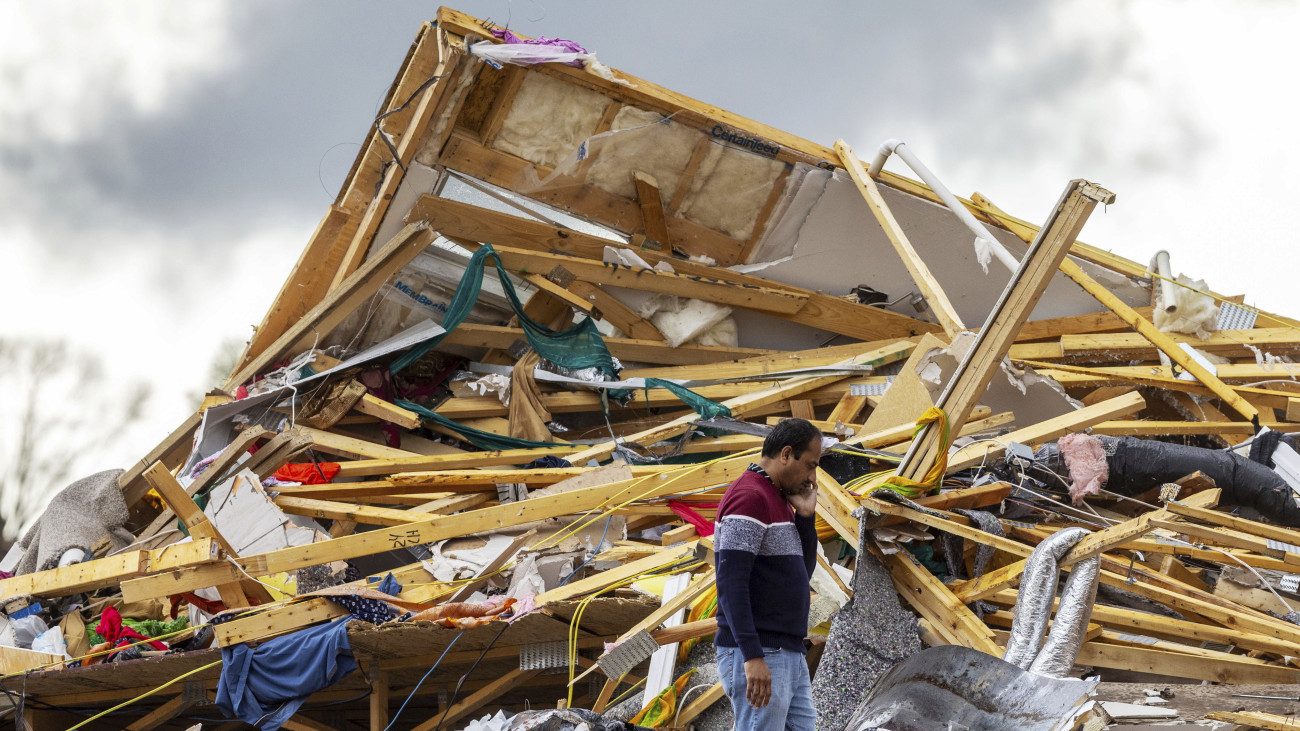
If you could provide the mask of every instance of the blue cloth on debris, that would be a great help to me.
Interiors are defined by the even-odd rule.
[[[376,588],[379,591],[392,596],[397,596],[403,591],[403,585],[398,582],[392,572],[389,572]]]
[[[523,469],[529,470],[543,468],[566,468],[574,466],[569,461],[562,458],[551,455],[546,455],[526,464]]]
[[[222,649],[223,666],[217,692],[216,704],[228,716],[234,716],[265,731],[274,731],[293,715],[311,694],[334,684],[357,668],[347,636],[347,620],[340,620],[302,630],[270,640],[254,649],[245,644],[229,646]]]
[[[397,616],[397,610],[384,601],[373,598],[350,595],[326,595],[325,597],[347,610],[351,618],[368,622],[378,625],[391,620]]]

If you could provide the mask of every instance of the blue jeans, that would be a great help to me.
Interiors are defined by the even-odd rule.
[[[763,648],[765,661],[771,674],[772,695],[769,703],[763,708],[754,708],[746,698],[747,684],[744,667],[744,659],[738,648],[717,647],[717,662],[721,684],[732,705],[736,731],[815,731],[816,715],[813,704],[809,671],[804,653],[776,648]]]

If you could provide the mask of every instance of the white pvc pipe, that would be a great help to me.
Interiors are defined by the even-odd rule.
[[[1161,303],[1167,313],[1172,314],[1178,309],[1175,299],[1174,285],[1172,281],[1170,258],[1167,250],[1160,250],[1155,254],[1156,272],[1160,275],[1159,282],[1161,297]]]
[[[867,172],[874,177],[879,174],[890,154],[897,154],[943,202],[976,237],[977,251],[983,243],[999,261],[1012,273],[1018,269],[1020,262],[1009,252],[1002,245],[985,226],[976,219],[970,212],[914,154],[900,139],[892,138],[882,143]]]

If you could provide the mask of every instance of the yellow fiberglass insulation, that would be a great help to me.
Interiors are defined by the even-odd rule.
[[[594,160],[586,179],[588,183],[612,194],[631,199],[637,197],[631,175],[634,170],[646,173],[654,177],[658,183],[663,205],[667,205],[696,144],[704,136],[699,132],[666,119],[654,112],[624,105],[614,118],[611,132],[588,141],[589,152]]]
[[[783,162],[741,149],[714,144],[706,155],[694,177],[690,191],[683,203],[680,214],[690,220],[738,239],[746,239],[751,235],[758,214],[765,202],[778,175],[784,166]]]
[[[515,96],[495,141],[495,149],[516,155],[538,165],[553,168],[570,159],[582,142],[592,135],[610,100],[601,94],[536,73],[528,73]]]

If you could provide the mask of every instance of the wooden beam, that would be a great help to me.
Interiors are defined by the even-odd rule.
[[[926,619],[960,639],[960,644],[1000,658],[1003,650],[995,641],[993,632],[942,583],[909,552],[900,551],[883,557],[883,561],[900,595]]]
[[[959,430],[966,420],[971,409],[983,394],[1018,332],[1068,253],[1069,248],[1098,202],[1110,202],[1115,197],[1106,190],[1082,180],[1075,180],[1068,185],[1039,236],[1033,243],[999,302],[972,344],[969,353],[946,386],[936,405],[946,411],[950,430]],[[905,479],[920,480],[935,462],[941,449],[945,448],[941,431],[930,423],[922,431],[898,468],[897,474]]]
[[[239,370],[279,338],[292,323],[316,306],[325,295],[343,257],[348,242],[339,243],[350,215],[346,208],[332,204],[324,215],[263,319],[248,342],[236,364],[235,371]]]
[[[491,681],[485,686],[441,714],[437,714],[425,722],[415,727],[414,731],[431,731],[446,723],[452,724],[477,710],[485,704],[510,690],[515,686],[541,673],[541,669],[523,670],[516,668]]]
[[[149,713],[125,727],[125,731],[150,731],[161,726],[182,713],[193,703],[185,694],[181,693],[160,705]]]
[[[1116,436],[1194,435],[1251,435],[1255,433],[1255,426],[1252,422],[1214,421],[1167,421],[1120,420],[1102,422],[1092,427],[1092,432],[1097,435]],[[1300,424],[1295,423],[1267,421],[1259,424],[1272,430],[1287,433],[1300,432]]]
[[[1127,332],[1131,329],[1119,316],[1109,310],[1099,312],[1029,321],[1024,324],[1017,336],[1017,342],[1023,342],[1047,339],[1059,339],[1066,335],[1077,334],[1114,332],[1115,333]],[[1142,307],[1135,310],[1146,319],[1152,317],[1152,307]]]
[[[374,295],[391,276],[409,263],[433,241],[435,235],[425,224],[410,224],[396,235],[306,314],[290,327],[270,346],[226,381],[225,388],[230,391],[249,380],[271,364],[285,357],[295,355],[307,349],[331,331],[367,299]]]
[[[634,169],[632,176],[638,203],[644,220],[643,229],[646,236],[651,240],[662,244],[666,247],[671,245],[667,223],[663,208],[661,194],[658,182],[652,175]]]
[[[840,138],[834,145],[841,163],[858,188],[862,196],[911,276],[939,323],[950,338],[960,332],[967,329],[938,282],[911,243],[902,227],[895,218],[875,183],[852,149],[844,140]]]
[[[635,311],[596,285],[582,281],[575,281],[568,287],[571,292],[589,303],[593,310],[593,316],[607,321],[629,338],[662,342],[665,338],[655,325],[643,318]]]
[[[739,416],[755,409],[843,379],[845,377],[836,375],[799,378],[750,392],[723,402],[732,412],[734,416]],[[693,413],[668,423],[627,437],[624,441],[650,444],[679,435],[685,432],[698,417]],[[888,362],[904,359],[916,346],[908,340],[900,342],[871,351],[845,361],[845,365],[881,364],[882,359]],[[618,442],[607,442],[570,455],[569,461],[580,464],[589,459],[599,459],[608,455],[618,446]]]

